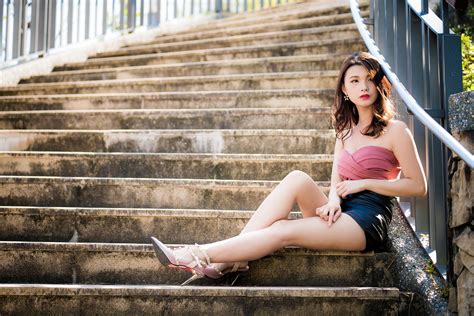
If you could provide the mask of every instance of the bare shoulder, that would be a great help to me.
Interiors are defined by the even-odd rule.
[[[398,120],[390,120],[388,126],[388,132],[392,133],[391,134],[400,132],[406,130],[408,127],[405,122]]]
[[[411,133],[406,123],[402,121],[398,120],[390,120],[387,127],[387,133],[386,131],[387,136],[392,144],[394,143],[392,142],[399,141],[401,137],[402,138],[406,138],[411,136]]]

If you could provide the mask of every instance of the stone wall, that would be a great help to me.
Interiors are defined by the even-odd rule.
[[[474,309],[474,231],[473,204],[474,198],[473,189],[473,180],[471,176],[472,169],[454,153],[449,161],[450,195],[449,224],[451,240],[450,258],[451,262],[448,278],[451,286],[450,290],[449,307],[452,312],[456,312],[460,315],[469,315]],[[474,90],[453,95],[449,98],[449,112],[450,126],[453,136],[466,148],[472,153],[474,152]]]

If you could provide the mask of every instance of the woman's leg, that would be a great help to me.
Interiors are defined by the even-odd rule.
[[[309,175],[301,171],[296,170],[289,173],[271,193],[265,198],[241,232],[241,234],[270,226],[278,220],[287,218],[294,204],[297,203],[304,217],[308,217],[315,216],[315,209],[327,202],[327,198],[318,186]]]
[[[282,219],[263,229],[248,232],[220,242],[207,245],[206,250],[212,262],[233,262],[255,260],[263,257],[277,250],[286,246],[297,246],[317,250],[335,250],[360,251],[365,248],[365,234],[359,225],[348,215],[343,213],[335,223],[329,227],[326,221],[316,216],[312,217],[302,218],[295,220]]]
[[[310,176],[301,171],[291,171],[265,199],[257,209],[239,235],[247,234],[254,231],[263,229],[282,219],[287,219],[290,212],[294,204],[297,203],[304,217],[314,217],[316,208],[326,203],[328,199]],[[233,265],[230,263],[216,263],[215,267],[222,271],[227,267]],[[211,244],[203,245],[206,248],[217,245],[222,242],[220,241]],[[243,267],[248,263],[242,262],[241,266]]]

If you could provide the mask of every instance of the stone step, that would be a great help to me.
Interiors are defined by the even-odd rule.
[[[134,93],[92,94],[76,95],[44,95],[22,96],[6,96],[0,97],[0,111],[56,110],[81,110],[126,109],[150,109],[219,108],[240,108],[257,107],[276,108],[283,107],[330,106],[334,98],[334,89],[282,89],[280,90],[257,90],[211,91],[169,92]]]
[[[255,154],[329,154],[333,153],[335,135],[333,130],[313,130],[309,129],[287,130],[263,130],[258,130],[107,130],[103,131],[97,130],[0,130],[0,151],[63,151],[86,152],[130,152],[153,153],[232,153]]]
[[[96,59],[90,59],[84,62],[66,64],[55,68],[54,71],[66,71],[92,69],[100,69],[114,67],[139,66],[150,65],[180,63],[201,62],[207,61],[228,60],[285,56],[317,55],[324,54],[340,54],[347,53],[347,55],[355,51],[366,50],[365,46],[359,37],[352,37],[350,38],[322,40],[299,42],[282,43],[248,46],[216,48],[174,52],[128,56],[111,57]]]
[[[202,31],[198,29],[194,32],[186,32],[182,34],[171,34],[167,36],[162,36],[148,43],[151,44],[159,44],[204,39],[217,38],[227,36],[251,34],[271,33],[271,32],[292,30],[308,28],[322,27],[346,24],[354,23],[354,21],[351,13],[339,14],[302,18],[294,20],[284,21],[272,21],[250,25],[245,25],[227,28],[216,28]],[[366,10],[360,13],[363,16],[368,16],[369,14]]]
[[[331,166],[333,159],[333,155],[267,155],[257,154],[253,155],[245,154],[173,154],[115,153],[37,152],[0,152],[0,175],[62,176],[71,177],[115,177],[138,178],[176,178],[193,179],[276,180],[280,180],[291,171],[298,169],[310,174],[316,180],[326,181],[330,179]]]
[[[21,112],[17,111],[0,113],[0,129],[56,129],[83,130],[92,129],[96,130],[117,129],[271,129],[293,129],[297,128],[304,129],[328,129],[332,128],[331,119],[331,109],[319,107],[309,108],[297,108],[293,107],[276,109],[260,108],[220,109],[160,110],[106,110],[72,111],[31,111]]]
[[[337,81],[338,71],[309,71],[307,72],[296,72],[274,73],[200,76],[161,78],[125,79],[111,80],[53,83],[31,84],[25,84],[17,86],[0,88],[0,95],[26,95],[49,94],[71,94],[94,93],[110,93],[117,92],[122,93],[153,92],[200,91],[231,90],[286,89],[308,88],[315,89],[335,87]]]
[[[347,287],[239,287],[173,286],[160,285],[150,286],[116,285],[62,285],[34,284],[0,284],[0,312],[7,314],[31,314],[33,310],[46,314],[58,314],[77,315],[81,314],[94,315],[109,313],[115,315],[154,315],[158,314],[167,315],[305,315],[314,314],[316,310],[319,315],[397,315],[398,307],[401,294],[397,288]]]
[[[116,208],[102,208],[54,207],[0,206],[0,214],[3,220],[0,232],[0,239],[6,241],[84,242],[123,243],[150,243],[149,236],[155,236],[166,243],[175,244],[192,242],[208,243],[238,235],[255,211],[229,210],[182,209]],[[295,219],[303,217],[300,212],[290,212],[289,219]],[[176,227],[184,228],[190,232],[183,234],[176,234]]]
[[[159,77],[207,76],[212,75],[226,75],[252,73],[293,72],[305,71],[338,70],[347,56],[347,54],[323,54],[317,55],[291,56],[243,59],[184,63],[157,65],[136,66],[94,69],[77,70],[69,71],[58,71],[45,75],[33,77],[29,79],[21,80],[21,84],[30,83],[63,82],[70,81],[105,80]]]
[[[220,29],[226,29],[251,25],[256,26],[259,24],[278,21],[282,22],[320,16],[328,16],[342,14],[346,14],[350,12],[349,6],[345,3],[333,3],[329,5],[321,5],[321,3],[314,3],[310,4],[307,4],[298,8],[280,8],[280,12],[273,12],[270,10],[264,10],[257,13],[249,12],[228,16],[223,19],[212,20],[196,26],[192,29],[188,29],[176,32],[163,33],[157,36],[156,41],[165,40],[169,40],[169,36],[177,36],[185,34],[202,32]],[[360,5],[361,10],[366,10],[368,9],[367,5]],[[126,47],[140,46],[142,44],[130,44]]]
[[[24,283],[101,284],[178,285],[185,281],[192,273],[166,267],[159,263],[151,245],[145,244],[70,243],[20,242],[9,242],[1,241],[0,246],[0,283]],[[287,247],[262,258],[249,263],[250,270],[239,278],[235,285],[242,286],[370,286],[390,286],[390,274],[383,264],[391,257],[389,253],[329,252],[321,252],[295,247]],[[192,285],[208,285],[213,286],[225,284],[230,279],[226,277],[219,280],[206,279],[197,281]],[[168,245],[173,249],[184,245]]]
[[[179,41],[179,38],[174,41],[161,43],[150,42],[146,44],[137,45],[129,47],[124,47],[114,51],[101,53],[90,57],[91,59],[108,57],[125,56],[158,53],[193,50],[201,49],[244,46],[280,43],[309,41],[335,39],[340,38],[355,38],[360,36],[355,24],[351,20],[348,24],[332,25],[280,31],[266,32],[262,33],[229,35],[220,37],[213,37],[209,38],[205,37],[197,39]]]
[[[176,208],[244,210],[252,210],[257,208],[264,199],[280,181],[232,180],[174,179],[148,179],[64,177],[0,176],[0,205],[11,206],[92,207],[156,208]],[[327,195],[329,182],[317,182]]]

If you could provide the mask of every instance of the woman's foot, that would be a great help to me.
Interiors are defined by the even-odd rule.
[[[211,264],[210,259],[205,250],[200,245],[190,245],[174,250],[172,250],[157,239],[153,237],[151,237],[153,247],[158,258],[161,264],[172,268],[176,268],[192,272],[193,276],[180,285],[185,285],[196,279],[206,276],[205,269]]]

